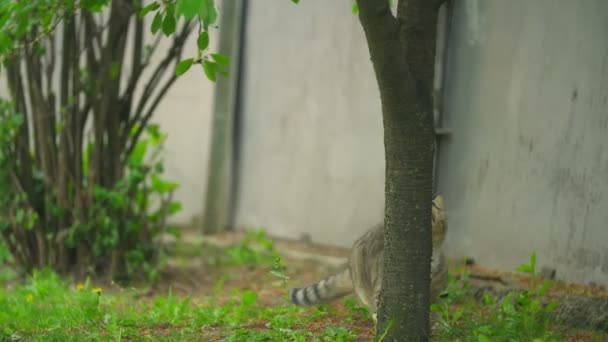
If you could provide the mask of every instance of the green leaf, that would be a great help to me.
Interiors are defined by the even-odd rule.
[[[553,300],[545,307],[545,311],[548,313],[550,313],[556,309],[559,304],[559,302],[555,300]]]
[[[359,12],[358,5],[355,1],[352,6],[352,12],[353,14],[357,14]]]
[[[452,322],[458,322],[458,320],[462,317],[464,313],[464,309],[461,307],[455,311],[455,312],[452,317]]]
[[[202,51],[204,50],[208,47],[209,43],[209,36],[207,31],[203,31],[199,36],[197,42],[199,50]]]
[[[535,274],[536,266],[536,254],[534,250],[533,252],[530,259],[530,263],[532,274]]]
[[[205,5],[205,10],[199,14],[200,19],[203,21],[203,27],[206,32],[209,26],[209,25],[214,24],[217,19],[217,11],[215,7],[215,1],[213,0],[202,0],[204,7]]]
[[[526,264],[523,264],[519,266],[514,270],[524,273],[528,273],[528,274],[532,273],[532,269],[530,265]]]
[[[182,15],[184,16],[186,20],[190,20],[196,16],[202,17],[206,12],[206,4],[207,0],[176,0],[176,14],[178,17]]]
[[[288,279],[290,278],[283,273],[278,271],[272,270],[268,272],[274,276],[281,279]]]
[[[176,68],[175,72],[176,76],[180,76],[182,75],[189,70],[193,63],[193,58],[189,58],[179,62],[176,66]]]
[[[174,201],[170,203],[167,209],[168,214],[172,215],[182,210],[182,206],[181,202],[175,201]]]
[[[218,65],[222,65],[225,66],[229,64],[229,57],[225,55],[221,54],[211,54],[211,56]]]
[[[168,36],[175,32],[176,26],[176,20],[175,16],[174,7],[170,5],[167,9],[167,11],[166,15],[162,24],[162,30],[165,35]]]
[[[173,225],[169,225],[168,227],[167,225],[166,232],[177,239],[179,239],[181,236],[181,229],[177,226]]]
[[[158,124],[148,124],[146,128],[145,127],[145,131],[147,135],[150,139],[151,144],[154,146],[158,145],[161,141],[163,141],[167,134],[163,134],[160,130],[160,128]]]
[[[154,35],[155,34],[158,32],[162,25],[163,21],[161,12],[157,12],[153,20],[151,27],[151,31]]]
[[[300,0],[291,0],[294,4],[298,4]]]
[[[479,334],[478,337],[478,342],[490,342],[490,339],[486,336],[482,334]]]
[[[23,222],[25,217],[25,213],[24,209],[18,209],[16,213],[16,219],[18,223],[22,223]]]
[[[133,166],[140,166],[143,162],[147,149],[148,145],[148,141],[144,140],[140,140],[136,145],[131,154],[129,157],[129,164]]]
[[[203,64],[203,68],[206,75],[208,79],[214,82],[216,81],[217,75],[216,75],[218,71],[217,64],[213,62],[208,61],[204,61]]]
[[[82,0],[81,3],[80,3],[82,7],[91,12],[100,12],[109,2],[109,0]]]
[[[152,176],[151,183],[151,190],[160,193],[164,194],[173,191],[178,188],[179,185],[177,183],[164,180],[156,176]]]
[[[86,177],[88,175],[89,171],[89,161],[91,153],[92,153],[93,145],[92,143],[88,143],[83,153],[82,165],[83,173]]]
[[[548,279],[544,281],[544,282],[540,287],[538,291],[538,292],[540,296],[544,296],[548,290],[548,289],[552,287],[554,283],[552,280]]]
[[[111,79],[116,79],[119,77],[121,69],[121,65],[118,63],[111,63],[109,73]]]
[[[150,12],[155,11],[160,8],[160,4],[156,2],[154,2],[150,4],[141,9],[139,13],[139,17],[142,18],[147,14]]]
[[[492,330],[490,326],[488,325],[481,325],[475,329],[478,333],[482,334],[486,334],[490,335],[492,332]]]
[[[247,290],[242,294],[241,303],[243,307],[248,307],[254,304],[257,300],[257,295],[255,292],[248,290]]]

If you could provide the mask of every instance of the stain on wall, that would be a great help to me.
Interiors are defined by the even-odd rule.
[[[533,250],[537,252],[539,263],[556,268],[558,277],[567,280],[607,284],[608,209],[608,109],[606,102],[608,83],[608,41],[604,38],[608,29],[608,3],[600,0],[577,3],[566,1],[467,1],[456,2],[454,24],[450,44],[445,122],[455,132],[442,148],[439,187],[445,194],[450,216],[449,252],[455,256],[470,256],[490,266],[509,269],[525,261]],[[471,21],[475,21],[484,39],[471,39]]]

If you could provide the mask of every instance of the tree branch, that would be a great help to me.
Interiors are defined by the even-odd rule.
[[[7,69],[7,82],[11,97],[15,103],[16,111],[22,114],[24,121],[20,128],[16,138],[17,158],[20,168],[20,174],[25,181],[24,187],[30,196],[34,188],[31,185],[32,163],[29,132],[29,119],[21,73],[21,63],[19,57],[14,57],[9,62]]]
[[[177,76],[173,73],[161,88],[147,110],[146,106],[152,97],[154,91],[165,74],[172,61],[178,61],[181,57],[184,44],[186,40],[192,31],[193,25],[188,21],[184,26],[179,34],[174,37],[173,43],[167,54],[157,67],[150,78],[141,96],[135,111],[123,135],[125,142],[134,126],[138,125],[133,137],[130,142],[123,157],[123,164],[133,150],[146,125],[149,121],[155,110],[167,91],[177,79]]]
[[[174,37],[173,43],[164,59],[160,62],[147,83],[142,94],[131,122],[130,128],[139,121],[140,121],[146,104],[165,72],[171,62],[181,55],[185,41],[188,37],[192,30],[193,25],[190,22],[185,24],[180,33]]]
[[[143,70],[149,65],[151,58],[156,50],[160,42],[162,35],[158,34],[155,39],[150,49],[148,54],[146,55],[144,60],[140,62],[139,68],[138,72],[133,71],[126,88],[124,94],[123,92],[122,98],[131,100],[133,96],[135,90],[143,74]]]
[[[397,95],[393,92],[401,92],[407,88],[407,83],[410,77],[407,62],[405,58],[405,46],[400,38],[399,25],[397,20],[392,13],[388,1],[384,0],[357,0],[359,8],[359,17],[365,33],[372,63],[380,91],[383,115],[390,114],[386,107],[394,107],[391,102],[408,95],[402,93]]]
[[[72,174],[70,165],[73,161],[70,155],[70,151],[73,141],[70,141],[73,129],[73,101],[75,100],[73,92],[75,85],[72,81],[74,71],[71,66],[74,63],[76,44],[77,46],[75,17],[72,14],[65,19],[63,27],[62,48],[60,76],[60,105],[58,114],[59,121],[63,123],[63,128],[58,132],[60,137],[58,149],[59,158],[57,181],[58,179],[57,194],[57,198],[61,207],[68,208],[68,183],[69,175]],[[62,227],[64,222],[59,222]]]
[[[119,129],[119,124],[116,111],[120,105],[119,98],[121,75],[122,71],[120,67],[123,61],[125,49],[127,32],[129,27],[129,20],[132,13],[132,8],[127,0],[117,0],[111,2],[110,8],[109,27],[105,46],[103,46],[99,62],[102,67],[95,76],[97,80],[94,90],[100,93],[99,99],[94,107],[95,151],[93,159],[97,172],[95,183],[102,186],[113,186],[113,182],[118,178],[120,171],[113,156],[117,158],[120,154],[117,136]],[[101,161],[102,156],[112,156],[111,158],[106,157]]]
[[[126,160],[131,153],[135,147],[137,142],[141,135],[143,131],[149,122],[157,107],[166,94],[168,90],[173,84],[177,80],[177,76],[172,75],[161,88],[146,113],[141,119],[137,129],[132,140],[123,157],[123,160]]]
[[[381,53],[383,54],[393,49],[390,45],[394,44],[398,38],[398,24],[396,19],[392,14],[389,2],[385,0],[357,0],[359,11],[359,18],[367,38],[368,44],[372,41],[384,42],[384,45],[378,46],[369,46],[370,53],[377,54]],[[374,57],[372,54],[372,64]]]
[[[39,60],[36,52],[27,47],[26,48],[24,60],[26,64],[25,70],[28,83],[33,124],[35,128],[36,140],[38,144],[35,149],[39,156],[44,174],[49,178],[44,180],[47,185],[56,181],[56,176],[55,167],[57,162],[56,153],[55,126],[56,123],[53,111],[48,106],[42,93],[40,75],[41,73]]]
[[[56,48],[56,34],[52,33],[49,37],[48,42],[48,53],[46,53],[47,60],[46,63],[46,89],[47,101],[52,109],[56,111],[55,102],[55,93],[53,89],[53,81],[55,68]]]
[[[75,27],[73,32],[74,48],[71,64],[71,73],[72,95],[73,101],[71,104],[69,113],[70,119],[70,126],[69,141],[70,145],[69,154],[69,181],[76,193],[71,196],[73,202],[72,206],[73,210],[80,210],[82,206],[81,200],[79,194],[82,182],[82,142],[83,128],[81,128],[81,94],[83,89],[83,85],[81,81],[80,64],[81,55],[80,51],[87,45],[83,42],[88,38],[82,36],[85,30],[85,24],[81,17],[79,18],[74,14],[73,19]]]
[[[144,27],[144,19],[135,15],[133,19],[135,27],[133,45],[134,43],[132,58],[132,75],[136,75],[141,74],[143,59]],[[134,4],[137,9],[141,8],[141,0],[137,0],[139,1],[134,1]]]

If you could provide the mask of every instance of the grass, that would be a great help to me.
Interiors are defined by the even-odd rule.
[[[311,339],[321,341],[353,340],[355,332],[340,326],[332,326],[320,331],[308,331],[305,326],[319,318],[332,314],[326,307],[305,310],[291,305],[271,307],[260,305],[256,292],[233,290],[223,304],[211,299],[203,305],[193,305],[189,297],[177,297],[170,292],[146,301],[138,301],[136,290],[125,290],[121,293],[107,294],[100,288],[96,288],[91,284],[67,284],[54,273],[47,271],[37,271],[24,284],[9,291],[1,290],[0,295],[0,340],[33,340],[56,341],[89,340],[103,341],[140,340],[201,340],[222,339],[226,341],[271,341],[282,340],[307,341]],[[351,316],[364,317],[354,307]]]
[[[510,292],[499,302],[491,295],[485,294],[482,306],[471,300],[467,274],[462,272],[463,281],[459,286],[453,278],[449,280],[447,300],[441,304],[434,304],[430,309],[439,315],[440,333],[443,340],[481,341],[502,340],[509,341],[524,338],[534,340],[553,340],[560,337],[551,328],[550,316],[559,303],[554,300],[547,303],[545,296],[548,290],[554,284],[550,279],[541,283],[536,274],[536,256],[533,252],[529,263],[523,264],[517,267],[518,271],[529,274],[533,279],[535,286],[530,290],[519,292]]]
[[[331,305],[309,308],[302,308],[291,305],[284,298],[291,277],[301,276],[292,267],[291,261],[286,264],[279,258],[274,245],[262,232],[252,232],[241,242],[221,250],[206,250],[201,257],[206,260],[212,282],[197,293],[193,291],[175,291],[179,284],[170,279],[168,289],[150,294],[149,288],[119,288],[100,282],[85,280],[81,283],[63,279],[52,272],[44,270],[35,271],[27,280],[14,286],[1,286],[0,291],[0,340],[55,341],[138,341],[143,340],[192,341],[372,341],[381,339],[373,337],[373,324],[365,307],[360,307],[352,297]],[[608,336],[593,332],[564,331],[552,324],[548,318],[552,308],[543,304],[543,298],[550,285],[541,281],[533,290],[521,293],[513,293],[502,300],[487,296],[484,304],[480,304],[473,300],[466,276],[464,272],[460,278],[450,277],[447,300],[432,306],[436,336],[443,341],[604,341]],[[534,259],[527,266],[520,268],[535,277]],[[188,250],[188,259],[196,258],[196,250]]]
[[[159,340],[182,341],[351,341],[362,332],[357,327],[368,320],[367,311],[349,300],[347,309],[324,306],[306,309],[290,305],[285,301],[279,305],[268,305],[260,301],[259,294],[254,291],[237,287],[230,288],[226,279],[232,279],[232,284],[252,282],[243,280],[238,277],[255,267],[263,269],[263,277],[258,271],[254,278],[275,290],[271,295],[280,296],[285,292],[283,286],[288,278],[271,241],[260,231],[251,233],[242,241],[221,251],[209,249],[209,255],[205,258],[209,265],[222,270],[222,275],[203,298],[173,294],[171,287],[166,293],[149,296],[145,296],[146,288],[107,289],[89,279],[81,283],[71,283],[48,270],[35,271],[26,281],[10,289],[0,288],[0,340],[88,341]],[[194,250],[187,250],[188,258],[197,256]]]

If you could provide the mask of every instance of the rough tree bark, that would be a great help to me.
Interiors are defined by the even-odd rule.
[[[387,0],[357,0],[360,21],[364,29],[380,93],[382,107],[386,166],[385,175],[385,247],[384,274],[378,316],[377,334],[381,334],[388,329],[387,340],[410,341],[428,341],[430,328],[429,319],[430,300],[429,296],[431,247],[431,225],[432,177],[434,142],[432,103],[432,87],[438,4],[430,0],[399,0],[396,17],[392,13]]]

